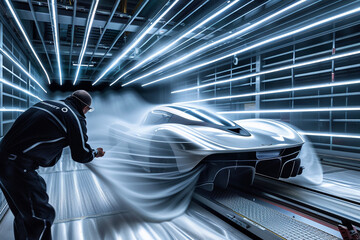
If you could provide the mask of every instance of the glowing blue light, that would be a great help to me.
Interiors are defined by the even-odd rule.
[[[33,81],[46,93],[47,93],[47,92],[33,76],[27,71],[13,58],[2,48],[0,46],[0,52],[10,60],[22,71]]]
[[[154,27],[175,5],[180,1],[178,0],[176,0],[153,22],[151,24],[132,44],[124,51],[123,52],[117,59],[108,67],[106,69],[98,78],[92,85],[94,86],[97,82],[101,80],[110,70],[114,68],[116,64],[118,64],[123,57],[127,54],[134,48],[138,45],[138,44]]]
[[[0,112],[23,112],[26,110],[22,109],[14,109],[0,108]]]
[[[9,0],[5,0],[6,3],[9,8],[12,15],[15,20],[28,45],[33,53],[35,57],[40,65],[46,76],[49,84],[51,83],[50,80],[50,79],[46,70],[38,56],[31,43],[20,21],[12,5]]]
[[[84,37],[84,43],[82,47],[78,62],[77,66],[78,66],[73,84],[74,85],[75,85],[82,65],[82,61],[87,47],[88,41],[90,34],[93,22],[96,12],[98,6],[99,0],[96,0],[95,3],[94,7],[90,13],[89,12],[90,19],[89,23],[87,27],[87,31]]]
[[[314,23],[295,30],[279,35],[244,48],[229,54],[223,56],[212,60],[207,62],[202,63],[183,70],[179,72],[163,77],[142,85],[142,87],[143,87],[162,81],[179,75],[208,65],[233,56],[257,48],[261,46],[278,40],[283,39],[290,36],[307,30],[340,18],[356,13],[360,11],[360,7],[354,9],[322,20]],[[148,74],[143,76],[145,77],[150,75]],[[155,70],[156,71],[160,69]]]
[[[148,73],[141,76],[122,85],[123,86],[125,86],[129,84],[137,81],[153,74],[178,63],[181,62],[190,57],[214,46],[233,38],[237,37],[255,27],[271,19],[288,10],[293,8],[298,5],[306,1],[307,0],[301,0],[271,15],[255,23],[250,25],[247,27],[228,36],[223,38],[216,41],[191,52],[191,53],[187,54],[180,58],[164,65]]]
[[[300,131],[299,133],[304,135],[311,136],[319,136],[332,137],[345,138],[349,138],[360,139],[360,135],[349,134],[335,133],[331,133],[315,132],[306,132]]]
[[[360,107],[336,107],[338,108],[332,107],[334,108],[315,108],[295,109],[281,109],[261,110],[252,110],[236,111],[232,111],[216,112],[219,114],[242,114],[261,113],[283,113],[306,112],[320,112],[343,111],[360,111]]]
[[[333,83],[322,84],[306,86],[301,87],[289,88],[275,90],[260,92],[251,93],[235,95],[231,95],[219,97],[195,100],[175,103],[175,104],[179,104],[194,103],[210,101],[217,100],[231,99],[238,98],[253,96],[262,95],[274,94],[277,93],[292,92],[304,90],[317,89],[331,87],[343,86],[347,85],[360,84],[360,80],[355,80],[351,81],[344,81]]]
[[[220,81],[218,81],[206,84],[196,86],[179,90],[177,90],[170,93],[179,93],[188,91],[195,90],[202,88],[216,85],[230,82],[237,81],[248,78],[267,74],[295,68],[311,65],[318,63],[329,61],[337,59],[355,55],[360,54],[360,50],[355,50],[357,51],[354,51],[342,54],[334,55],[327,57],[310,61],[291,65],[274,69],[269,70],[256,73],[249,74],[238,77]]]
[[[38,99],[38,100],[42,101],[42,99],[28,91],[15,85],[4,79],[0,78],[0,82],[9,86],[25,93],[28,95]]]
[[[114,84],[124,76],[143,65],[157,56],[158,56],[166,51],[172,47],[176,44],[181,40],[188,36],[197,29],[198,29],[208,22],[210,21],[221,14],[227,10],[235,4],[241,0],[236,0],[226,6],[219,11],[204,20],[191,29],[171,43],[158,51],[154,54],[150,56],[134,66],[134,67],[124,73],[109,85],[111,86]],[[125,86],[133,82],[134,81],[131,81],[124,84],[121,86]]]
[[[56,1],[54,0],[51,1],[52,7],[52,15],[54,27],[54,42],[56,55],[59,71],[60,85],[62,85],[62,76],[61,63],[59,46],[60,44],[58,34],[58,27],[56,11]]]

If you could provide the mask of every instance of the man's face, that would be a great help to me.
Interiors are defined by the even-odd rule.
[[[89,106],[85,106],[83,109],[84,116],[90,109],[90,107]]]

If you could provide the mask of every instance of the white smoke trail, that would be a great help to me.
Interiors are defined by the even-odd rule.
[[[297,177],[293,178],[286,179],[286,181],[301,185],[305,185],[309,184],[314,185],[320,185],[323,181],[323,171],[319,158],[316,153],[312,145],[311,141],[304,136],[303,136],[306,140],[302,148],[299,156],[301,160],[301,164],[304,168],[303,173]]]
[[[95,111],[87,115],[89,142],[93,148],[103,147],[106,152],[105,157],[96,159],[87,165],[100,181],[108,187],[119,201],[125,202],[131,209],[147,219],[158,221],[168,220],[178,216],[185,212],[190,202],[198,178],[203,168],[198,167],[187,172],[180,172],[176,170],[176,163],[170,148],[159,145],[152,145],[151,156],[147,147],[155,141],[149,136],[136,137],[137,125],[143,117],[143,114],[154,106],[147,103],[133,93],[129,92],[121,95],[113,95],[105,97],[94,97],[94,103]]]
[[[284,180],[295,184],[302,185],[318,185],[322,184],[323,180],[323,169],[319,159],[311,142],[306,136],[301,134],[302,137],[305,141],[300,152],[299,157],[301,160],[301,165],[304,169],[302,174],[292,178],[284,179]],[[291,124],[283,122],[285,124],[299,132],[301,132],[301,130]]]

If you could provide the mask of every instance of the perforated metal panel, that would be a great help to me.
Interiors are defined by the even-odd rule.
[[[311,240],[315,240],[338,239],[338,238],[323,231],[307,224],[299,221],[271,208],[265,206],[240,196],[232,191],[214,191],[207,196],[232,210],[238,214],[250,220],[264,228],[285,239],[294,240],[302,239]]]

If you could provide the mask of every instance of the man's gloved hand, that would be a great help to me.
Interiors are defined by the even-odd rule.
[[[101,157],[103,157],[105,153],[106,152],[102,149],[104,148],[97,148],[96,153],[96,157],[95,155],[96,158]]]

